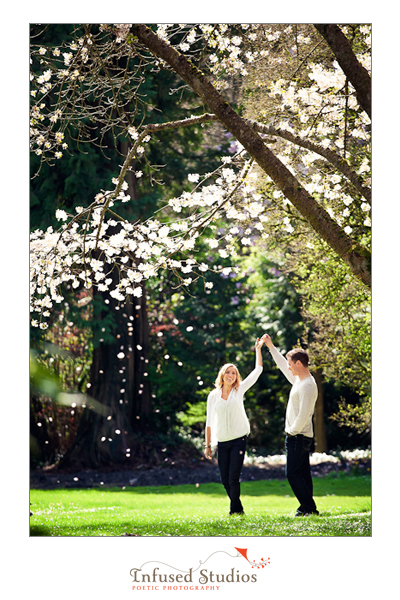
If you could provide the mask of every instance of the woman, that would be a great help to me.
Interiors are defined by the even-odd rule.
[[[243,381],[236,366],[230,363],[226,364],[220,369],[215,384],[215,389],[209,393],[207,404],[207,413],[205,439],[205,455],[208,460],[212,458],[211,447],[218,444],[218,463],[221,480],[230,499],[230,514],[243,514],[243,508],[240,498],[240,476],[246,449],[246,438],[250,432],[250,425],[244,407],[244,394],[258,379],[263,369],[261,349],[264,340],[257,339],[255,346],[256,354],[256,361],[254,370]]]

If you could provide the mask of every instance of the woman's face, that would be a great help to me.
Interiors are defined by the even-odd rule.
[[[231,386],[236,382],[237,375],[237,371],[235,367],[232,366],[227,368],[223,377],[223,382]]]

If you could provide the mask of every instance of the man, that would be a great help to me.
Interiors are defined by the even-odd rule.
[[[294,349],[286,354],[287,360],[283,357],[273,344],[269,335],[265,334],[262,339],[269,349],[276,364],[292,385],[286,412],[285,431],[286,435],[285,444],[287,458],[286,463],[286,476],[293,491],[300,504],[295,516],[319,515],[313,497],[313,486],[310,467],[309,456],[313,438],[313,431],[312,418],[318,395],[317,385],[308,368],[309,360],[307,352],[302,349]]]

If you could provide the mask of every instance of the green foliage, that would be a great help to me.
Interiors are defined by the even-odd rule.
[[[371,409],[371,320],[370,292],[352,276],[347,266],[337,260],[332,251],[322,242],[315,240],[312,250],[297,246],[290,262],[294,272],[294,282],[303,299],[304,305],[303,314],[310,331],[309,343],[311,352],[315,361],[322,369],[326,379],[332,381],[338,391],[346,387],[356,395],[355,403],[343,398],[340,404],[340,409],[333,417],[335,421],[359,432],[370,431]]]
[[[187,402],[186,405],[186,410],[182,411],[177,414],[177,418],[182,424],[184,428],[189,428],[200,424],[203,425],[206,419],[207,405],[207,401],[201,401],[194,404]]]
[[[346,443],[344,437],[348,437],[348,443],[354,443],[353,434],[364,434],[364,442],[359,438],[356,444],[368,443],[370,429],[371,345],[371,300],[369,290],[355,278],[350,269],[344,262],[338,260],[336,255],[325,242],[317,237],[306,223],[302,221],[292,208],[278,201],[270,203],[270,230],[274,233],[268,240],[267,252],[273,256],[298,297],[298,307],[303,325],[297,341],[292,339],[290,344],[303,345],[309,348],[313,368],[321,369],[324,377],[325,403],[325,416],[333,419],[335,426],[330,422],[326,423],[331,443]],[[283,231],[282,222],[284,213],[296,221],[295,231],[289,233]],[[351,224],[355,227],[360,222],[362,210],[359,205],[352,208]],[[371,240],[365,230],[360,236],[360,243],[368,249]],[[261,190],[266,194],[271,194],[270,182],[263,181]],[[282,295],[278,307],[283,308],[287,299]],[[346,416],[345,406],[349,407],[351,415]],[[343,426],[343,431],[339,432],[337,425]],[[291,297],[285,289],[286,298]],[[325,168],[321,163],[319,171]],[[274,327],[272,331],[279,333]]]
[[[338,422],[340,426],[345,426],[354,430],[358,433],[363,433],[366,431],[370,431],[371,425],[371,399],[369,398],[360,404],[354,405],[350,404],[343,399],[340,400],[338,412],[331,416],[332,420]]]
[[[282,259],[265,244],[257,243],[255,247],[251,248],[243,257],[240,264],[248,274],[248,283],[253,291],[251,299],[247,306],[246,322],[253,325],[255,330],[269,333],[274,340],[275,345],[288,350],[295,346],[301,336],[303,325],[300,312],[301,306],[301,298],[284,273],[284,265]]]

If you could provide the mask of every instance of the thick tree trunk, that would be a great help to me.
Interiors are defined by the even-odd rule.
[[[137,451],[136,432],[145,430],[151,410],[150,386],[146,373],[148,369],[149,341],[149,328],[144,284],[141,298],[132,297],[122,306],[106,293],[98,292],[94,285],[94,302],[99,303],[104,307],[100,314],[95,313],[94,318],[98,321],[97,330],[101,329],[101,323],[106,322],[104,340],[94,347],[92,359],[89,395],[96,401],[94,408],[86,408],[81,418],[75,441],[60,463],[61,467],[75,468],[79,467],[94,468],[124,462]],[[135,177],[133,171],[128,171],[127,178],[129,187],[128,192],[134,201],[132,210],[138,211],[139,204]],[[114,278],[113,287],[118,283],[118,276],[113,270],[108,276]],[[122,142],[121,151],[127,155],[128,143]],[[110,316],[114,323],[110,327]],[[114,233],[118,232],[117,225]]]
[[[314,425],[315,447],[316,451],[322,453],[328,450],[324,417],[324,405],[323,382],[322,373],[320,369],[317,369],[314,374],[318,389],[318,399],[315,407],[314,418]]]
[[[103,322],[106,329],[104,333],[104,341],[100,340],[95,346],[93,350],[87,406],[82,415],[74,442],[60,463],[61,468],[95,468],[123,461],[132,442],[132,433],[127,416],[129,400],[132,396],[133,382],[128,375],[130,361],[134,357],[129,348],[127,321],[129,317],[129,306],[119,307],[112,299],[109,306],[103,303],[105,294],[95,291],[93,301],[98,305],[102,302],[104,308],[95,314],[98,330]],[[108,325],[112,314],[113,326]],[[90,398],[96,402],[91,406]]]
[[[74,443],[60,462],[61,468],[94,468],[126,462],[136,450],[137,443],[135,432],[143,430],[143,418],[150,414],[150,399],[149,384],[145,374],[148,367],[148,327],[145,294],[140,298],[133,298],[121,306],[105,292],[98,292],[95,288],[93,302],[102,309],[94,312],[94,318],[97,322],[90,377],[89,399],[81,418]],[[117,274],[111,272],[109,276],[117,278]],[[103,322],[105,330],[103,338],[102,329]],[[91,407],[90,397],[95,401]]]
[[[302,186],[286,167],[267,147],[257,132],[253,131],[243,118],[233,110],[203,73],[171,46],[166,43],[143,24],[132,25],[132,31],[143,45],[147,47],[153,54],[161,58],[171,66],[192,88],[199,95],[227,129],[243,146],[307,221],[316,232],[349,266],[355,275],[366,285],[370,288],[371,282],[370,253],[363,248],[357,246],[352,240]]]
[[[129,312],[127,324],[133,326],[129,327],[128,336],[130,342],[129,346],[131,349],[127,368],[131,388],[129,394],[129,409],[128,416],[131,427],[135,430],[140,429],[142,416],[147,417],[150,413],[151,407],[150,384],[147,376],[149,355],[149,327],[146,300],[146,291],[144,283],[142,289],[142,296],[138,298],[133,298],[128,306]],[[128,185],[128,192],[133,200],[133,210],[135,218],[140,218],[140,207],[135,174],[135,160],[133,159],[130,165],[131,169],[127,171],[126,178]],[[121,142],[122,155],[128,156],[128,142]]]
[[[371,117],[371,79],[367,70],[361,65],[356,57],[348,40],[337,24],[313,24],[318,32],[322,35],[334,54],[341,68],[353,86],[356,91],[357,99],[363,110]]]
[[[131,427],[135,430],[140,429],[140,420],[150,414],[151,408],[151,402],[149,381],[147,375],[148,368],[149,344],[149,329],[145,291],[145,285],[142,286],[143,293],[141,298],[135,298],[132,306],[133,328],[131,332],[132,341],[129,347],[131,348],[128,366],[128,373],[129,379],[132,383],[132,393],[129,414],[129,420]]]

